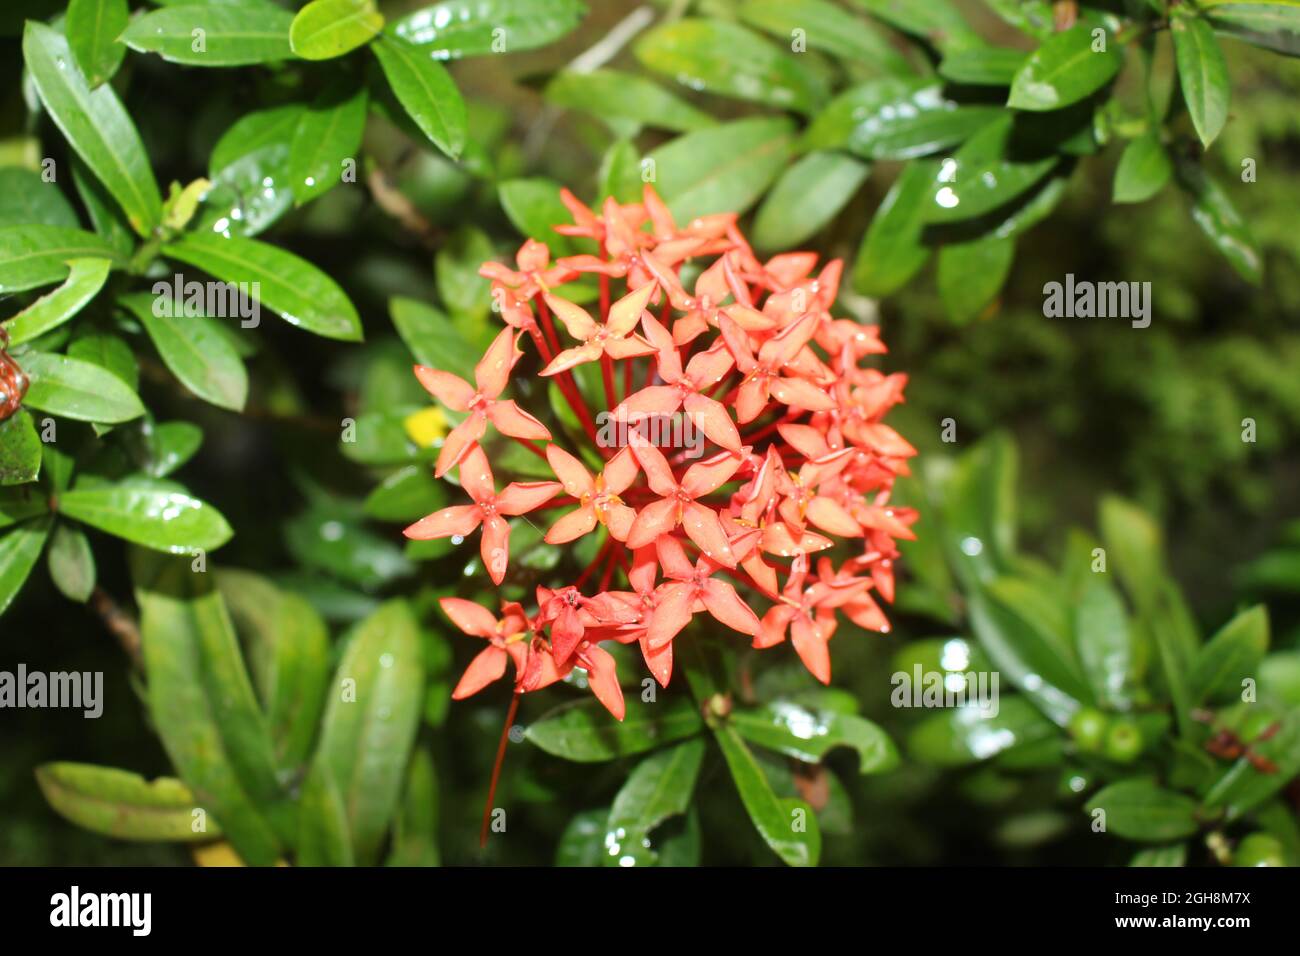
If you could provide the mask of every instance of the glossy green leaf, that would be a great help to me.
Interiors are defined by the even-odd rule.
[[[652,848],[650,833],[668,818],[685,813],[689,808],[705,750],[704,739],[697,737],[655,753],[640,763],[630,774],[615,798],[605,828],[603,847],[605,865],[622,867],[653,865],[660,855]]]
[[[438,798],[437,781],[433,761],[426,750],[418,747],[413,754],[407,773],[406,783],[401,805],[393,829],[393,845],[387,862],[388,866],[440,866],[437,838],[438,816]]]
[[[555,865],[561,867],[600,867],[604,857],[603,843],[609,811],[607,807],[578,812],[570,819],[560,837],[556,850]]]
[[[433,478],[431,469],[426,465],[408,465],[385,478],[365,499],[364,508],[367,515],[381,521],[410,522],[429,514],[448,504],[449,500],[445,484]]]
[[[582,73],[563,71],[556,74],[545,88],[545,99],[559,106],[586,111],[600,118],[629,120],[653,128],[685,132],[714,125],[715,119],[644,77],[607,69],[598,69]]]
[[[87,361],[50,353],[30,353],[24,357],[23,368],[32,380],[24,403],[29,407],[55,415],[83,421],[112,424],[128,421],[144,414],[145,409],[136,393],[116,375]]]
[[[1116,170],[1112,199],[1116,203],[1139,203],[1151,198],[1162,190],[1172,177],[1173,165],[1164,147],[1155,135],[1145,134],[1129,142],[1125,147]]]
[[[446,313],[427,303],[414,299],[397,296],[389,300],[389,310],[394,327],[418,363],[452,372],[468,381],[472,379],[474,366],[482,358],[483,350],[457,332],[457,327]]]
[[[100,332],[89,328],[78,330],[68,346],[67,353],[69,358],[79,360],[105,370],[125,384],[133,391],[138,387],[139,377],[138,363],[131,347],[125,340],[115,334]]]
[[[755,217],[750,237],[756,247],[767,251],[788,249],[804,242],[826,226],[852,198],[871,170],[868,164],[841,153],[816,151],[807,154],[789,167],[768,193]]]
[[[453,159],[458,158],[465,144],[467,123],[466,105],[446,68],[430,57],[425,50],[397,37],[384,36],[372,47],[393,92],[407,113],[420,129],[436,146]]]
[[[804,113],[812,113],[824,98],[826,91],[819,77],[807,70],[797,58],[745,27],[724,21],[687,18],[659,26],[639,39],[634,48],[638,60],[647,67],[691,88]]]
[[[107,241],[114,250],[126,260],[135,246],[136,236],[122,209],[81,159],[74,155],[72,161],[72,179],[77,193],[90,218],[95,233]],[[75,219],[70,225],[77,225]]]
[[[287,802],[277,777],[270,736],[255,699],[226,608],[209,574],[193,572],[189,559],[134,551],[131,562],[136,601],[140,609],[140,628],[152,723],[181,779],[192,789],[198,804],[217,822],[242,859],[251,865],[271,865],[278,859],[284,830],[288,827]]]
[[[944,57],[938,68],[939,75],[952,82],[973,85],[1010,86],[1028,56],[1024,51],[1011,48],[984,46],[975,46],[956,51]]]
[[[342,182],[349,163],[357,164],[365,125],[367,96],[364,88],[343,83],[331,85],[300,113],[291,139],[288,160],[289,181],[296,205],[301,206]]]
[[[754,118],[735,121],[684,134],[651,152],[657,189],[678,222],[686,222],[698,216],[727,211],[743,212],[749,208],[785,167],[793,147],[792,126],[786,119]]]
[[[945,161],[933,183],[933,200],[927,205],[926,220],[931,223],[953,223],[982,216],[1009,204],[1041,182],[1057,167],[1059,160],[1053,156],[1030,161],[1021,161],[1003,158],[967,160],[960,150],[952,160]]]
[[[144,293],[135,293],[119,298],[118,302],[125,307],[141,322],[169,370],[196,396],[219,407],[241,412],[247,399],[248,377],[242,360],[227,339],[214,327],[220,320],[201,315],[186,315],[184,305],[169,298],[170,292],[161,296]]]
[[[193,793],[179,780],[167,776],[147,782],[141,775],[118,769],[82,763],[58,762],[41,765],[35,769],[36,780],[49,805],[64,818],[85,829],[114,839],[159,842],[193,842],[210,840],[221,836],[218,824],[210,819],[203,830],[195,830],[196,812],[200,807]]]
[[[1103,575],[1093,574],[1085,586],[1073,611],[1076,648],[1082,670],[1098,703],[1107,709],[1126,710],[1131,702],[1136,650],[1124,605],[1117,591]]]
[[[308,262],[278,247],[252,239],[193,234],[164,245],[164,255],[194,266],[225,282],[241,284],[265,307],[269,308],[291,324],[327,338],[359,342],[362,337],[361,323],[355,308],[344,292],[332,278]]]
[[[155,424],[149,436],[149,457],[143,469],[151,478],[164,478],[173,473],[190,460],[202,445],[204,437],[202,429],[190,422],[175,421]]]
[[[44,518],[25,523],[4,532],[0,539],[0,616],[6,611],[23,586],[40,555],[50,532],[51,519]]]
[[[313,0],[300,9],[293,18],[289,31],[289,41],[294,54],[307,60],[324,60],[341,56],[367,43],[384,27],[384,17],[376,8],[375,0]]]
[[[840,7],[826,0],[743,0],[738,11],[742,21],[768,33],[781,43],[789,44],[796,30],[802,30],[808,49],[823,51],[853,64],[892,74],[906,74],[912,72],[908,61],[877,32]]]
[[[1243,279],[1257,286],[1262,280],[1262,256],[1248,225],[1233,204],[1223,187],[1202,169],[1200,164],[1178,163],[1176,170],[1180,185],[1192,200],[1191,214],[1194,221],[1220,253]]]
[[[139,53],[155,53],[169,62],[202,67],[229,67],[281,61],[292,58],[289,30],[294,16],[286,10],[260,5],[220,4],[211,5],[187,4],[153,11],[135,19],[122,35],[122,41]]]
[[[121,206],[137,234],[147,235],[159,224],[161,199],[144,146],[135,127],[112,88],[105,84],[92,91],[75,63],[65,38],[52,28],[29,20],[23,34],[23,60],[47,111],[75,151]]]
[[[10,345],[16,345],[37,338],[72,318],[99,292],[107,278],[112,264],[110,259],[86,259],[68,260],[69,274],[63,285],[42,297],[12,318],[0,324],[9,333]]]
[[[979,706],[952,707],[926,716],[910,733],[907,740],[907,750],[912,756],[926,763],[942,767],[959,767],[990,759],[1014,748],[1036,744],[1059,736],[1059,730],[1049,721],[1025,697],[999,693],[997,714],[985,714]]]
[[[28,485],[24,487],[0,487],[0,529],[6,529],[28,518],[39,516],[48,513],[48,499],[43,489],[35,485]]]
[[[914,162],[906,165],[893,184],[872,219],[857,253],[852,274],[853,288],[865,295],[880,298],[893,294],[907,284],[926,263],[931,249],[921,242],[926,213],[933,197],[933,184],[937,168],[933,163]]]
[[[1035,111],[1056,110],[1082,100],[1102,87],[1116,75],[1123,63],[1122,47],[1108,31],[1095,38],[1093,28],[1085,21],[1047,39],[1026,61],[1014,77],[1007,104],[1012,108]]]
[[[926,0],[925,4],[911,0],[852,0],[853,4],[890,26],[928,41],[941,50],[958,48],[980,42],[978,35],[969,26],[951,0]]]
[[[1173,39],[1181,91],[1202,146],[1208,147],[1221,131],[1228,117],[1230,85],[1226,62],[1212,28],[1207,21],[1196,16],[1176,15],[1170,18],[1170,29]]]
[[[940,248],[938,256],[938,285],[942,301],[950,318],[959,323],[966,323],[980,315],[997,296],[1009,275],[1015,253],[1015,239],[990,234],[962,242],[947,243]]]
[[[1135,841],[1161,843],[1193,835],[1199,827],[1196,816],[1197,804],[1193,799],[1182,794],[1164,789],[1149,780],[1131,779],[1112,784],[1099,792],[1087,803],[1087,811],[1096,818],[1096,810],[1105,810],[1105,831]]]
[[[408,14],[393,24],[392,29],[396,35],[421,47],[426,54],[436,59],[449,59],[498,53],[515,53],[548,44],[572,31],[584,17],[587,8],[578,0],[530,0],[524,4],[517,0],[444,0]]]
[[[0,228],[18,225],[46,225],[75,230],[79,225],[77,214],[57,183],[47,182],[40,172],[17,166],[0,166]]]
[[[334,776],[318,766],[307,777],[302,789],[299,806],[299,830],[297,842],[297,865],[308,867],[344,867],[356,865],[346,806]]]
[[[846,747],[857,751],[860,774],[883,772],[897,766],[898,758],[896,748],[886,733],[875,723],[855,715],[808,708],[792,701],[780,701],[751,710],[734,710],[729,719],[730,723],[740,735],[751,742],[787,755],[806,763],[820,763],[831,749]]]
[[[79,259],[107,259],[118,265],[122,260],[118,252],[109,241],[95,234],[78,229],[43,225],[25,225],[0,228],[0,293],[12,293],[66,281],[70,273],[68,262]]]
[[[271,732],[278,764],[287,769],[297,768],[308,760],[325,704],[326,690],[330,675],[331,653],[327,627],[313,606],[297,593],[281,590],[266,579],[246,571],[221,570],[216,580],[248,655],[252,677]]]
[[[816,866],[821,853],[821,835],[817,820],[811,808],[802,800],[777,796],[754,757],[735,728],[724,723],[713,728],[715,738],[722,752],[743,805],[755,827],[768,845],[783,861],[792,866]]]
[[[1180,867],[1186,865],[1187,849],[1185,844],[1180,843],[1166,846],[1154,847],[1140,851],[1133,856],[1128,865],[1132,867]]]
[[[54,529],[47,554],[47,561],[51,580],[62,594],[70,600],[80,603],[88,602],[96,582],[96,566],[87,536],[78,528],[66,523],[59,523]]]
[[[697,710],[688,698],[674,697],[667,701],[646,704],[635,698],[626,698],[626,712],[623,721],[616,720],[594,699],[571,702],[554,709],[526,728],[527,739],[546,752],[564,759],[585,763],[606,761],[651,750],[670,742],[694,736],[702,730],[703,722]]]
[[[547,245],[554,257],[570,254],[574,251],[574,243],[554,231],[553,226],[571,222],[573,218],[559,198],[560,186],[552,181],[543,178],[510,179],[498,184],[498,194],[502,207],[510,220],[521,233]]]
[[[190,556],[195,550],[212,551],[225,544],[234,533],[224,518],[213,506],[187,494],[143,483],[125,483],[106,487],[73,488],[59,498],[59,513],[149,549]]]
[[[1257,679],[1259,666],[1269,646],[1269,619],[1267,609],[1261,604],[1238,614],[1218,631],[1211,640],[1200,648],[1192,664],[1188,682],[1192,701],[1198,704],[1208,699],[1241,699],[1245,679]]]
[[[13,486],[35,481],[40,473],[43,446],[37,433],[31,414],[24,409],[21,409],[0,423],[0,487]]]
[[[423,679],[417,623],[408,605],[399,599],[388,602],[358,626],[337,669],[329,697],[316,758],[317,767],[332,778],[343,800],[356,859],[362,866],[373,861],[398,804],[409,756],[419,721]]]
[[[127,0],[69,0],[64,27],[69,45],[91,89],[114,77],[127,49],[118,39],[128,25],[129,13]]]
[[[921,79],[886,78],[869,82],[846,90],[821,111],[803,137],[805,148],[843,148],[867,158],[879,160],[905,160],[927,155],[962,142],[1001,114],[998,107],[960,105],[944,96],[942,87]]]
[[[1216,30],[1253,45],[1291,56],[1300,56],[1300,7],[1279,2],[1235,3],[1216,3],[1203,11]]]

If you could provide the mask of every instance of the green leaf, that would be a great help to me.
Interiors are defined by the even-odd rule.
[[[1173,166],[1163,145],[1155,135],[1147,133],[1130,141],[1125,147],[1116,170],[1112,199],[1116,203],[1138,203],[1146,201],[1161,191],[1171,178]]]
[[[1126,710],[1131,701],[1135,661],[1134,641],[1122,600],[1113,585],[1100,575],[1093,575],[1085,586],[1074,610],[1074,629],[1077,652],[1082,670],[1097,701],[1105,709]]]
[[[347,812],[340,790],[332,774],[319,766],[308,775],[302,790],[299,807],[299,830],[297,842],[297,865],[309,867],[346,867],[356,865],[349,827]]]
[[[634,52],[642,64],[691,88],[808,114],[812,113],[824,98],[826,91],[820,78],[806,69],[796,58],[745,27],[729,22],[688,18],[660,25],[637,41]]]
[[[149,459],[143,468],[151,478],[165,478],[181,467],[197,453],[203,442],[203,430],[189,422],[175,421],[157,424],[153,427],[149,448]]]
[[[299,594],[277,588],[266,579],[246,571],[221,570],[216,580],[248,655],[254,684],[268,721],[278,765],[292,771],[308,760],[324,704],[330,674],[331,654],[327,626],[312,605]]]
[[[121,40],[137,52],[153,53],[170,62],[201,67],[228,67],[268,63],[291,59],[290,26],[294,19],[291,13],[266,5],[220,4],[201,5],[187,4],[153,11],[135,19],[122,35]]]
[[[1012,108],[1035,111],[1056,110],[1082,100],[1108,83],[1118,72],[1123,63],[1123,56],[1119,42],[1108,32],[1094,41],[1093,29],[1088,23],[1080,22],[1068,30],[1055,34],[1044,42],[1026,61],[1014,78],[1007,103]],[[1100,44],[1104,49],[1093,49]]]
[[[23,524],[5,533],[0,539],[0,616],[6,611],[21,589],[40,555],[50,531],[51,518],[44,518]]]
[[[49,510],[48,501],[43,489],[32,484],[25,487],[0,487],[0,529],[6,529],[17,523],[30,518],[46,514]]]
[[[572,817],[561,835],[556,850],[555,865],[559,867],[599,867],[602,863],[604,852],[603,843],[609,811],[607,807],[578,812]]]
[[[446,0],[408,14],[393,24],[392,30],[398,36],[422,48],[426,55],[442,60],[504,52],[515,53],[549,44],[573,30],[585,15],[586,9],[579,0],[531,0],[523,4],[515,0]]]
[[[1217,3],[1202,12],[1209,18],[1216,30],[1253,45],[1291,56],[1300,56],[1300,7],[1282,3],[1259,2],[1255,3]]]
[[[440,862],[437,841],[438,807],[437,781],[433,762],[426,750],[417,748],[408,767],[405,790],[393,831],[393,845],[387,862],[388,866],[439,866]]]
[[[1013,748],[1039,743],[1059,737],[1059,730],[1049,721],[1026,698],[1016,695],[999,694],[997,699],[998,712],[994,715],[986,715],[980,707],[971,705],[944,709],[928,716],[911,731],[907,743],[907,751],[915,758],[929,764],[942,767],[959,767],[990,759]]]
[[[126,261],[135,245],[135,234],[122,209],[80,158],[74,155],[72,159],[72,178],[77,193],[87,211],[95,232],[107,242]],[[75,221],[69,225],[77,225]]]
[[[699,216],[728,211],[743,212],[755,202],[786,165],[793,146],[792,127],[788,120],[777,118],[754,118],[734,121],[682,135],[653,151],[649,158],[653,161],[658,192],[667,203],[678,222],[685,222]]]
[[[924,265],[930,254],[930,248],[921,242],[925,214],[932,200],[934,178],[938,167],[934,163],[914,162],[905,166],[889,190],[868,227],[854,263],[852,276],[854,289],[865,295],[880,298],[893,294],[907,284]]]
[[[99,366],[74,358],[48,353],[30,353],[24,356],[23,366],[31,380],[24,405],[59,416],[84,421],[109,424],[125,422],[143,415],[145,410],[135,392],[117,376]]]
[[[80,521],[107,533],[153,550],[191,556],[196,550],[213,551],[229,541],[233,533],[225,518],[210,504],[182,492],[142,483],[129,482],[111,486],[75,488],[59,497],[58,511],[65,516]]]
[[[117,40],[129,23],[129,12],[127,0],[69,0],[64,28],[70,47],[91,88],[96,87],[112,78],[120,65],[127,48]]]
[[[395,95],[407,113],[431,142],[453,159],[458,158],[465,144],[467,125],[467,115],[464,100],[447,70],[423,50],[402,39],[385,35],[372,48]]]
[[[108,259],[117,264],[123,262],[120,254],[109,241],[87,231],[47,225],[27,225],[0,228],[0,293],[6,294],[66,281],[70,273],[69,262],[78,259]]]
[[[271,309],[291,324],[327,338],[359,342],[362,338],[361,322],[354,306],[335,281],[310,263],[278,247],[252,239],[193,234],[164,245],[163,252],[166,256],[192,265],[225,282],[243,285],[262,305]]]
[[[300,206],[328,191],[341,182],[348,160],[357,163],[365,125],[367,97],[364,87],[352,87],[349,83],[341,82],[332,85],[320,94],[311,105],[301,111],[290,144],[288,159],[289,182],[293,192],[295,205]]]
[[[272,865],[280,857],[280,838],[289,827],[286,798],[278,782],[269,732],[254,697],[226,608],[209,575],[193,571],[188,560],[134,550],[131,565],[140,622],[151,721],[181,779],[193,790],[199,806],[214,817],[242,859],[252,865]]]
[[[797,246],[824,228],[852,198],[870,171],[870,165],[843,153],[816,151],[807,154],[789,167],[768,193],[755,218],[751,234],[754,245],[761,250],[781,250]]]
[[[79,225],[77,214],[56,183],[47,182],[40,172],[16,166],[0,166],[0,228],[18,225],[46,225],[75,230]]]
[[[435,274],[439,296],[444,305],[459,315],[472,317],[479,322],[485,319],[492,305],[491,282],[478,274],[479,267],[494,255],[494,248],[488,236],[476,226],[465,224],[456,229],[444,242],[435,255]]]
[[[544,178],[529,178],[504,181],[498,184],[498,194],[502,207],[510,220],[521,233],[547,245],[553,257],[570,254],[574,249],[572,241],[554,231],[553,226],[573,221],[571,215],[560,199],[560,186],[552,181]]]
[[[802,800],[791,798],[782,799],[776,795],[759,765],[735,728],[724,723],[713,727],[714,734],[728,766],[734,783],[749,817],[766,843],[783,861],[792,866],[816,866],[820,856],[821,846],[820,829],[812,809]]]
[[[1222,187],[1197,164],[1187,162],[1178,164],[1176,168],[1180,185],[1192,200],[1191,215],[1196,224],[1240,276],[1256,286],[1262,281],[1262,256],[1248,226]]]
[[[715,119],[644,77],[606,69],[598,69],[581,73],[569,71],[558,72],[545,87],[544,95],[548,101],[562,107],[586,111],[602,119],[622,119],[658,129],[686,132],[714,125]]]
[[[243,362],[228,340],[216,327],[218,320],[202,315],[187,315],[185,304],[172,299],[169,288],[161,294],[135,293],[118,299],[143,325],[169,370],[196,396],[219,407],[241,412],[247,399],[248,377]]]
[[[1230,84],[1226,62],[1209,22],[1194,16],[1182,15],[1181,10],[1170,21],[1180,85],[1191,119],[1203,146],[1208,147],[1221,131],[1227,119],[1229,106]]]
[[[1269,621],[1267,609],[1262,605],[1257,605],[1237,615],[1200,649],[1193,662],[1188,681],[1192,702],[1198,704],[1207,700],[1241,698],[1244,678],[1257,678],[1259,666],[1269,646]]]
[[[97,295],[107,279],[112,263],[109,259],[89,258],[68,260],[69,274],[63,285],[42,297],[12,318],[0,324],[9,333],[10,345],[18,345],[36,338],[57,327],[72,318]]]
[[[1143,842],[1162,843],[1193,835],[1199,827],[1196,817],[1197,803],[1190,797],[1161,788],[1151,781],[1142,779],[1130,779],[1113,784],[1098,792],[1087,805],[1088,813],[1094,813],[1098,808],[1105,811],[1105,831],[1129,839]]]
[[[36,431],[32,417],[25,409],[21,409],[0,423],[0,487],[13,486],[35,481],[40,473],[43,446]]]
[[[410,522],[435,511],[449,503],[445,484],[433,478],[431,469],[426,465],[411,465],[398,470],[387,477],[369,494],[364,503],[364,510],[367,515],[380,521]]]
[[[1185,844],[1179,843],[1165,846],[1154,847],[1140,851],[1133,856],[1128,865],[1132,867],[1180,867],[1186,865],[1187,849]]]
[[[688,811],[705,750],[704,738],[695,738],[660,751],[641,762],[631,773],[615,798],[606,824],[603,845],[605,866],[654,865],[660,855],[651,848],[650,832],[667,819]]]
[[[448,315],[436,307],[421,301],[400,296],[389,299],[389,310],[393,325],[417,362],[461,376],[468,381],[472,380],[474,367],[481,358],[488,343],[472,339],[463,334]]]
[[[1000,236],[994,233],[963,242],[949,243],[941,246],[938,257],[938,285],[942,301],[949,316],[955,321],[963,324],[979,316],[997,296],[1009,275],[1015,254],[1015,242],[1012,238]]]
[[[374,0],[313,0],[300,9],[293,18],[289,33],[289,40],[293,53],[306,60],[324,60],[341,56],[369,42],[384,26],[384,17],[376,8]]]
[[[729,719],[731,724],[741,736],[756,744],[785,754],[806,763],[820,763],[829,751],[838,747],[849,747],[858,753],[860,773],[865,775],[893,769],[898,763],[897,751],[887,734],[876,724],[855,715],[826,710],[813,710],[790,701],[780,701],[752,710],[735,710]]]
[[[420,654],[418,626],[409,606],[402,600],[389,601],[357,627],[336,672],[322,729],[315,765],[331,777],[343,800],[356,860],[361,866],[373,862],[396,808],[419,721],[424,677]]]
[[[82,763],[58,762],[41,765],[34,770],[37,782],[49,805],[64,818],[87,830],[116,839],[145,841],[192,842],[212,840],[222,835],[215,822],[209,820],[205,830],[194,830],[195,811],[199,806],[194,794],[179,780],[167,776],[147,782],[141,775],[118,769]]]
[[[990,159],[979,157],[970,160],[959,150],[954,157],[944,162],[933,183],[933,201],[927,205],[926,221],[932,223],[949,223],[972,219],[1005,206],[1031,189],[1049,175],[1058,166],[1059,158],[1052,156],[1030,161],[1021,161],[999,157]]]
[[[75,63],[65,38],[52,28],[29,20],[23,33],[23,59],[46,110],[75,151],[121,206],[136,233],[146,237],[160,223],[161,199],[142,140],[130,118],[110,86],[104,85],[92,91]]]
[[[827,0],[744,0],[738,11],[741,20],[767,32],[782,43],[789,43],[796,30],[803,30],[808,48],[823,51],[859,66],[878,69],[890,74],[906,74],[912,71],[907,59],[900,54],[876,31],[867,27],[863,22]]]
[[[840,94],[819,114],[803,137],[804,148],[843,148],[867,158],[879,160],[903,160],[924,156],[961,142],[999,116],[1002,111],[996,106],[962,106],[944,96],[941,86],[922,79],[885,78],[853,87]]]
[[[944,52],[980,42],[979,36],[968,25],[951,0],[928,0],[924,4],[912,0],[852,0],[853,4],[863,9],[872,16],[901,31],[925,39]]]
[[[65,523],[59,523],[54,529],[47,554],[48,569],[53,582],[60,592],[70,600],[80,603],[88,602],[96,582],[96,568],[93,554],[86,536],[79,528]]]
[[[703,721],[689,698],[674,697],[666,701],[649,704],[641,703],[638,698],[627,698],[624,721],[616,720],[594,699],[571,702],[553,710],[526,728],[527,739],[546,752],[563,759],[584,763],[599,762],[644,752],[674,741],[694,736],[703,729]]]
[[[939,75],[952,82],[975,85],[1010,86],[1026,59],[1026,53],[1022,50],[1000,47],[978,46],[958,50],[944,57],[938,68]]]
[[[78,330],[67,348],[68,358],[79,360],[104,370],[124,383],[133,391],[138,387],[139,375],[138,364],[132,348],[119,336],[87,328]]]

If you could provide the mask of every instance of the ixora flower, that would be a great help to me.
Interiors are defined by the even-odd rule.
[[[514,602],[501,602],[500,613],[456,597],[442,600],[443,611],[462,632],[487,641],[453,692],[459,700],[514,671],[513,713],[519,695],[555,683],[580,667],[598,700],[620,720],[625,706],[607,641],[638,646],[653,677],[666,687],[672,677],[673,643],[697,613],[713,625],[748,636],[759,649],[790,642],[807,669],[822,683],[831,680],[829,643],[841,616],[868,630],[889,630],[877,598],[892,602],[896,540],[912,538],[916,511],[889,504],[895,477],[907,474],[915,448],[881,420],[902,398],[906,377],[863,364],[885,350],[875,329],[831,314],[843,266],[836,260],[818,270],[815,253],[797,252],[759,261],[731,214],[708,216],[681,227],[649,186],[641,203],[605,202],[598,214],[565,191],[561,197],[575,222],[555,225],[556,233],[593,242],[600,252],[553,260],[546,245],[529,239],[512,269],[492,261],[481,266],[505,324],[474,372],[474,385],[447,371],[416,366],[416,378],[445,408],[465,416],[447,437],[435,467],[440,477],[454,469],[470,503],[445,507],[405,529],[409,538],[465,537],[481,527],[482,561],[498,587],[509,573],[509,517],[555,508],[544,540],[564,545],[589,536],[595,559],[569,577],[536,589],[534,614]],[[548,425],[501,395],[524,374],[555,383],[575,417]],[[558,481],[514,481],[498,491],[488,455],[510,440],[544,459]],[[706,448],[656,447],[641,428],[648,420],[687,418]],[[617,421],[626,445],[613,448],[596,421]],[[564,291],[578,281],[589,298]]]

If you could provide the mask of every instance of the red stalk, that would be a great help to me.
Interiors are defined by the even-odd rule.
[[[513,724],[521,696],[519,692],[515,692],[512,697],[501,734],[484,809],[480,838],[480,848],[486,848],[495,794],[504,760],[507,745],[509,741],[509,732]]]

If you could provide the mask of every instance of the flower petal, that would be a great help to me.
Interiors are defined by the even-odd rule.
[[[475,656],[462,676],[452,693],[452,698],[458,700],[471,696],[489,684],[501,678],[505,673],[509,657],[505,649],[495,646],[489,646]]]
[[[587,671],[589,684],[594,695],[616,719],[621,721],[625,714],[625,706],[621,688],[618,683],[614,658],[610,654],[594,644],[589,644],[579,652],[579,662]]]
[[[425,517],[407,527],[403,533],[409,539],[422,540],[469,535],[482,521],[482,510],[476,505],[462,505],[443,508]]]
[[[439,605],[447,616],[460,630],[466,634],[490,639],[497,634],[497,620],[489,610],[474,602],[454,597],[440,598]]]
[[[677,582],[662,585],[656,590],[657,602],[647,630],[647,640],[651,648],[656,650],[668,644],[690,621],[693,614],[692,607],[695,601],[695,590],[692,585]]]
[[[657,559],[666,577],[684,581],[692,579],[695,569],[680,541],[667,535],[658,538],[655,543]]]
[[[725,451],[693,465],[686,470],[681,482],[681,489],[693,498],[703,497],[715,491],[732,478],[743,462],[740,456]]]
[[[678,502],[673,499],[664,498],[645,506],[637,516],[630,529],[626,541],[627,546],[634,548],[644,547],[654,543],[659,536],[670,532],[678,525]]]
[[[566,493],[575,498],[580,498],[584,495],[594,494],[596,489],[594,479],[579,459],[554,444],[549,444],[546,449],[547,459],[553,471],[562,484]]]
[[[806,380],[797,378],[773,378],[769,385],[770,393],[779,401],[789,406],[817,411],[829,410],[835,407],[835,400],[821,389]]]
[[[476,410],[448,433],[444,440],[435,464],[434,476],[440,479],[448,471],[460,463],[482,438],[486,430],[486,418],[481,411]]]
[[[537,441],[550,441],[552,436],[548,429],[535,417],[521,409],[513,400],[499,400],[491,404],[486,411],[487,417],[501,433],[508,436]]]
[[[516,331],[506,326],[497,336],[475,368],[475,377],[479,392],[488,398],[494,399],[500,395],[507,385],[510,372],[522,354],[516,344]]]
[[[477,502],[491,501],[495,495],[494,477],[485,454],[479,446],[475,445],[461,460],[459,474],[460,483],[463,489]]]
[[[480,546],[480,553],[484,564],[494,584],[500,585],[507,569],[509,556],[509,523],[497,515],[491,515],[484,521]]]
[[[577,509],[565,515],[555,522],[547,532],[544,539],[547,544],[563,544],[589,533],[597,525],[597,518],[595,510],[590,504]]]
[[[552,376],[561,373],[581,364],[599,359],[605,350],[598,344],[592,343],[569,349],[564,350],[554,357],[547,367],[540,372],[540,376]]]
[[[569,301],[547,293],[543,296],[546,303],[554,314],[564,325],[571,336],[580,341],[587,341],[594,335],[598,327],[596,321],[581,307]]]
[[[459,377],[448,372],[421,365],[415,365],[414,372],[418,381],[429,393],[450,409],[461,412],[467,411],[475,393],[474,387]]]
[[[689,538],[703,550],[704,556],[719,565],[730,568],[736,568],[736,560],[716,512],[709,508],[696,502],[691,502],[685,506],[682,518],[682,525]]]
[[[642,314],[658,287],[657,282],[650,282],[613,303],[610,307],[605,325],[611,335],[622,337],[631,333],[641,321]]]
[[[831,667],[827,642],[821,625],[802,613],[794,618],[791,625],[791,638],[796,651],[811,674],[823,684],[830,684]]]
[[[562,490],[562,485],[558,482],[542,481],[538,482],[512,482],[495,498],[496,509],[500,514],[513,516],[523,514],[536,508],[550,500]]]
[[[638,433],[634,432],[629,435],[629,442],[634,455],[645,473],[651,490],[662,497],[677,493],[678,486],[668,462],[663,453]]]
[[[706,608],[713,617],[729,627],[742,633],[754,636],[759,633],[761,622],[755,613],[739,596],[730,583],[710,577],[704,582],[701,597]]]
[[[639,471],[639,463],[629,448],[624,447],[606,464],[603,472],[604,488],[606,492],[616,495],[621,495],[634,482]]]
[[[861,527],[848,511],[833,499],[823,495],[817,495],[809,502],[806,509],[806,514],[809,521],[822,530],[841,537],[859,537],[863,534]]]

